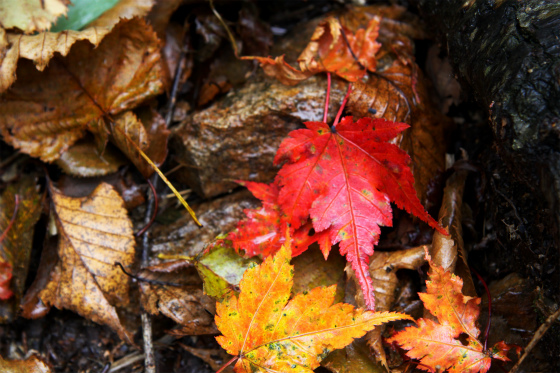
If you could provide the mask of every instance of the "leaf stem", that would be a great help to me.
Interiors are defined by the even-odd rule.
[[[473,268],[471,268],[471,270],[477,277],[481,282],[485,289],[487,295],[488,301],[488,319],[485,330],[484,339],[484,351],[488,350],[487,349],[487,344],[489,333],[490,327],[491,327],[492,305],[491,296],[490,292],[486,283],[478,272]]]
[[[339,122],[339,121],[344,109],[347,102],[352,89],[352,87],[351,82],[348,87],[347,92],[345,96],[341,106],[338,112],[332,127],[333,131]]]
[[[231,359],[215,373],[220,373],[227,367],[238,360],[239,358],[240,357],[236,356]]]
[[[146,179],[147,182],[152,191],[153,195],[153,199],[154,203],[153,212],[150,220],[141,230],[136,233],[136,237],[139,237],[149,229],[155,220],[158,210],[158,196],[155,188],[153,184],[150,179]]]
[[[323,119],[323,123],[327,123],[328,109],[330,96],[331,82],[331,73],[329,72],[327,72],[328,83],[326,96],[325,103],[324,114]]]

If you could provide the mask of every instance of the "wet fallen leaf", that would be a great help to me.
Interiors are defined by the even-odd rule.
[[[34,355],[25,360],[4,360],[0,355],[0,370],[4,373],[50,373],[51,371],[50,366],[40,358]]]
[[[168,317],[180,325],[181,329],[173,329],[173,335],[189,335],[216,334],[217,330],[212,316],[206,309],[204,296],[199,278],[193,267],[180,267],[169,271],[164,267],[159,266],[145,269],[138,274],[149,281],[140,281],[141,299],[144,308],[153,315],[162,314]]]
[[[138,116],[130,111],[127,111],[115,117],[114,126],[112,129],[112,141],[135,165],[144,177],[148,178],[155,171],[141,156],[131,141],[143,150],[146,155],[158,166],[162,164],[167,155],[167,139],[170,132],[166,127],[165,122],[161,116],[153,109],[146,109],[143,113],[143,117],[144,121],[141,121]]]
[[[67,13],[67,7],[71,2],[67,0],[4,0],[0,7],[0,25],[6,29],[16,28],[26,33],[32,33],[36,31],[43,31],[49,29],[51,25],[58,17]]]
[[[13,296],[13,292],[10,290],[11,286],[12,272],[12,266],[11,264],[0,259],[0,301],[4,301],[9,299]]]
[[[289,262],[292,257],[289,238],[275,256],[269,256],[263,264],[251,268],[246,271],[240,284],[240,295],[231,297],[217,304],[216,324],[223,334],[216,339],[228,353],[239,357],[235,366],[235,372],[267,372],[271,371],[294,372],[311,372],[330,350],[344,347],[376,325],[394,320],[409,318],[408,315],[387,312],[377,313],[355,309],[350,305],[341,303],[333,305],[336,290],[334,286],[326,288],[320,287],[298,295],[289,300],[292,286],[293,269]]]
[[[303,50],[298,59],[300,70],[295,69],[284,60],[284,55],[275,58],[250,56],[241,59],[258,61],[267,75],[274,77],[284,84],[294,85],[319,72],[332,72],[350,81],[355,82],[364,76],[368,70],[375,71],[376,65],[376,53],[381,45],[376,41],[379,28],[379,18],[371,18],[364,28],[359,28],[354,33],[340,24],[337,18],[329,17],[318,25],[307,47]]]
[[[372,359],[371,354],[364,340],[354,341],[343,349],[337,350],[330,353],[320,364],[334,373],[385,373],[386,371],[383,367]]]
[[[109,129],[105,128],[102,117],[117,114],[136,105],[147,98],[160,93],[163,89],[159,44],[157,37],[143,20],[135,18],[131,20],[122,20],[99,44],[97,48],[87,42],[76,43],[66,58],[58,58],[51,60],[48,67],[42,72],[37,71],[30,61],[24,60],[18,64],[19,80],[2,96],[4,104],[0,109],[0,130],[6,141],[22,151],[48,162],[55,160],[67,149],[85,134],[86,128],[94,133],[102,144],[107,138]]]
[[[78,177],[90,177],[103,176],[118,171],[119,167],[124,165],[127,162],[117,150],[110,146],[105,147],[102,153],[99,152],[99,147],[94,143],[93,138],[85,138],[79,140],[61,155],[55,162],[66,174]]]
[[[396,272],[400,269],[408,269],[415,270],[421,266],[425,261],[424,256],[426,246],[419,246],[414,248],[389,252],[376,252],[372,258],[369,267],[369,271],[372,278],[376,302],[376,311],[382,312],[392,310],[395,300],[395,293],[399,284]],[[382,335],[385,329],[384,325],[381,325],[366,334],[367,343],[374,353],[376,360],[380,362],[383,366],[387,367],[385,352],[382,341]],[[357,305],[361,307],[365,304],[361,293],[357,291],[356,298]],[[355,277],[353,271],[347,271],[351,277]]]
[[[229,360],[229,356],[225,350],[221,349],[208,349],[196,348],[189,346],[180,343],[180,346],[192,354],[198,357],[208,364],[209,364],[213,371],[217,371]],[[228,366],[221,372],[226,373],[233,373],[234,371],[232,366]]]
[[[65,196],[50,183],[49,188],[54,208],[54,217],[59,235],[58,253],[59,261],[50,275],[49,282],[39,295],[40,299],[48,306],[53,305],[60,309],[69,309],[95,322],[107,325],[114,329],[124,341],[132,344],[132,338],[122,325],[114,307],[127,305],[129,298],[128,278],[114,262],[120,262],[126,267],[132,264],[134,257],[134,240],[131,223],[124,207],[122,199],[110,185],[101,183],[89,197],[75,198]]]
[[[14,295],[12,299],[0,303],[0,322],[12,321],[17,315],[19,303],[22,298],[27,278],[35,225],[39,219],[42,208],[41,203],[42,197],[39,192],[35,173],[30,173],[26,175],[21,175],[19,180],[8,185],[0,196],[0,232],[5,233],[14,215],[16,195],[19,201],[19,205],[12,225],[0,245],[0,261],[9,264],[13,275],[10,288]]]
[[[465,170],[458,170],[448,178],[446,185],[439,215],[439,221],[441,225],[448,228],[450,235],[445,237],[437,232],[434,233],[432,245],[430,253],[435,264],[442,267],[446,270],[457,275],[463,279],[463,293],[469,296],[477,296],[476,292],[467,260],[467,253],[464,246],[462,227],[462,201],[466,178],[469,172]]]

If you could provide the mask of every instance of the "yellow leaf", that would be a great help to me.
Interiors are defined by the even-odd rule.
[[[76,198],[65,196],[53,186],[49,185],[54,207],[54,213],[59,235],[58,253],[60,260],[51,274],[49,282],[39,295],[43,302],[48,306],[53,305],[60,309],[69,309],[93,321],[110,326],[127,342],[132,343],[132,338],[121,324],[114,306],[125,306],[129,300],[129,292],[128,277],[114,264],[119,261],[125,267],[131,266],[134,259],[134,240],[131,223],[121,197],[109,184],[101,183],[88,197]]]
[[[216,323],[223,336],[217,337],[218,342],[228,353],[239,357],[235,367],[235,372],[312,372],[330,351],[344,347],[381,323],[402,319],[412,319],[408,315],[389,312],[378,313],[356,309],[352,305],[340,303],[333,305],[336,286],[316,288],[306,293],[298,294],[289,301],[293,280],[293,267],[289,263],[291,256],[290,239],[275,256],[269,256],[263,264],[250,268],[246,271],[240,284],[241,295],[232,297],[217,305]]]
[[[50,373],[51,371],[48,365],[39,358],[35,356],[32,356],[25,360],[4,360],[0,355],[0,371],[3,373]]]
[[[3,0],[0,6],[0,24],[4,29],[17,28],[27,33],[31,33],[37,31],[43,31],[49,29],[51,25],[58,17],[67,13],[67,5],[71,2],[67,0]]]

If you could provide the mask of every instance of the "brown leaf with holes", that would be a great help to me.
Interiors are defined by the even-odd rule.
[[[6,141],[23,152],[48,162],[54,161],[89,130],[102,142],[108,138],[108,131],[102,120],[110,121],[110,117],[136,106],[147,98],[161,93],[163,89],[160,43],[156,35],[143,20],[135,18],[119,22],[95,49],[91,43],[84,41],[75,43],[66,58],[57,57],[51,60],[48,67],[42,72],[37,71],[32,62],[25,60],[20,61],[17,71],[19,78],[9,91],[2,96],[3,104],[0,108],[0,131]]]
[[[42,196],[38,191],[37,176],[33,173],[29,173],[20,177],[18,181],[10,184],[6,187],[0,196],[0,235],[6,234],[0,244],[0,263],[4,262],[9,264],[12,269],[12,277],[9,289],[15,294],[12,298],[0,302],[0,322],[10,322],[17,316],[20,300],[22,299],[27,277],[32,248],[34,227],[40,216],[42,208],[41,204]],[[19,205],[16,212],[16,195],[19,201]],[[22,172],[18,168],[17,172]],[[13,223],[9,226],[13,218]]]
[[[4,360],[0,355],[0,371],[3,373],[50,373],[51,371],[50,367],[40,358],[34,355],[24,360]]]
[[[60,309],[69,309],[95,322],[110,326],[125,342],[132,343],[132,336],[121,324],[115,307],[129,304],[129,279],[114,262],[120,262],[126,267],[131,265],[134,259],[134,240],[131,223],[121,197],[109,184],[101,183],[88,197],[74,198],[64,195],[50,183],[49,188],[53,204],[53,213],[59,236],[58,251],[59,261],[50,275],[49,283],[39,294],[39,298],[48,306],[53,305]]]

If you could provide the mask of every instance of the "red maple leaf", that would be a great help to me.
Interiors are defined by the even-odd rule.
[[[247,187],[255,197],[262,201],[262,207],[254,209],[244,209],[246,218],[239,222],[236,230],[228,234],[227,239],[232,241],[233,247],[237,250],[244,250],[248,256],[262,255],[265,257],[277,252],[285,241],[285,234],[288,222],[285,214],[283,214],[278,203],[279,186],[275,183],[269,184],[245,181],[238,181],[238,183]],[[310,220],[293,232],[292,243],[292,256],[296,256],[302,253],[313,243],[319,241],[321,248],[329,248],[324,252],[325,258],[330,250],[331,244],[326,232],[309,235],[312,225]]]
[[[379,242],[380,226],[392,226],[392,215],[391,202],[426,222],[434,228],[447,235],[446,231],[425,211],[416,194],[413,175],[409,167],[410,157],[395,145],[387,143],[410,125],[379,119],[362,118],[355,122],[348,116],[339,121],[350,88],[332,127],[326,123],[327,111],[322,122],[305,122],[307,129],[301,129],[290,132],[289,137],[282,142],[275,158],[275,164],[283,164],[274,183],[270,185],[248,182],[244,183],[255,196],[263,201],[263,208],[244,211],[248,217],[239,223],[237,231],[230,233],[229,238],[237,249],[244,249],[248,255],[269,255],[279,249],[283,241],[285,229],[289,229],[294,241],[293,256],[303,252],[313,242],[318,241],[326,259],[332,244],[340,243],[340,251],[352,265],[364,294],[366,305],[369,309],[374,310],[374,297],[373,286],[368,269],[369,258],[373,253],[373,246]],[[312,236],[307,235],[312,227],[315,232]],[[330,87],[330,74],[329,80],[328,99]]]
[[[292,230],[304,225],[310,215],[316,232],[328,231],[332,244],[340,243],[340,251],[352,265],[363,291],[367,308],[374,309],[374,296],[372,283],[368,270],[369,256],[373,255],[373,246],[379,242],[380,226],[392,226],[392,213],[390,202],[418,217],[442,233],[447,234],[425,210],[419,200],[413,185],[415,180],[409,167],[410,157],[395,145],[386,142],[410,126],[406,124],[379,119],[363,118],[354,123],[351,116],[339,120],[346,98],[333,125],[329,126],[326,122],[305,122],[307,129],[294,130],[282,143],[275,158],[276,165],[285,162],[275,181],[280,185],[279,203]]]

